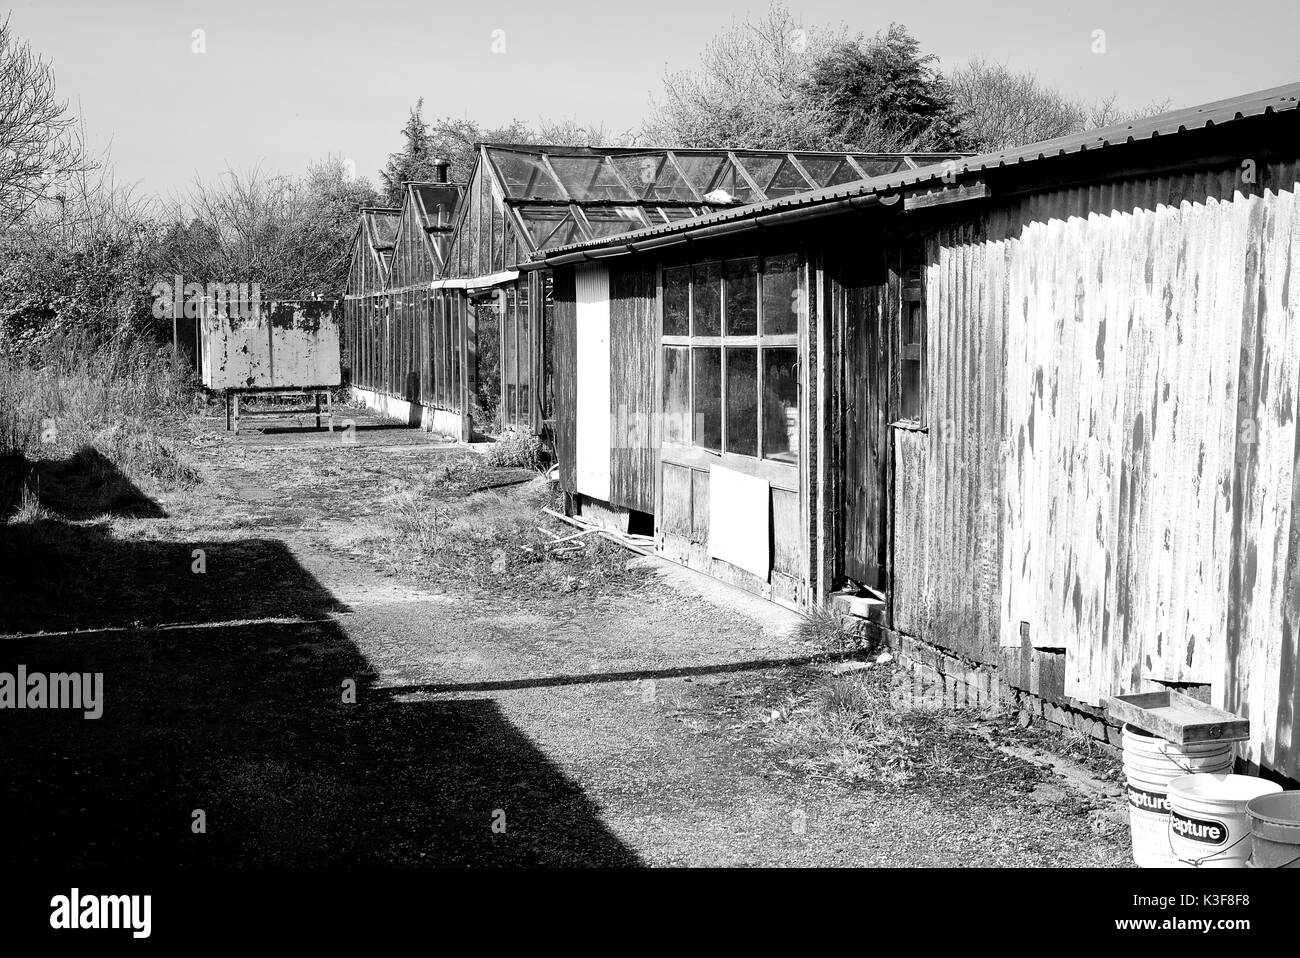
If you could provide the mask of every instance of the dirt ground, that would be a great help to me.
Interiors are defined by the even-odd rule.
[[[12,824],[0,856],[11,864],[352,865],[691,865],[805,866],[1126,865],[1130,851],[1119,798],[1078,789],[1033,761],[1010,757],[974,733],[979,717],[916,726],[917,774],[904,782],[827,772],[782,752],[782,723],[797,722],[831,676],[794,615],[677,568],[592,543],[570,562],[528,562],[545,538],[511,540],[480,566],[472,556],[411,561],[384,544],[385,523],[417,486],[428,499],[532,507],[546,491],[524,480],[528,475],[466,466],[480,454],[350,409],[356,434],[285,430],[228,437],[215,419],[194,425],[185,452],[205,478],[194,490],[158,496],[149,510],[56,523],[38,536],[6,526],[0,554],[15,585],[0,605],[0,670],[104,672],[105,715],[91,722],[74,713],[9,712],[0,723],[0,819]],[[886,665],[854,694],[885,694]],[[984,720],[996,740],[1013,723]],[[570,534],[536,509],[537,524]]]

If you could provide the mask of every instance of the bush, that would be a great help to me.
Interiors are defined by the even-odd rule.
[[[542,469],[543,447],[541,439],[530,431],[508,427],[487,452],[486,459],[490,465],[498,467],[520,467],[538,470]]]

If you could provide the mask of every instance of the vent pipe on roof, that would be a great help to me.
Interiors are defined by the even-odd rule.
[[[441,157],[436,157],[433,162],[434,172],[434,181],[437,183],[448,183],[449,160]]]

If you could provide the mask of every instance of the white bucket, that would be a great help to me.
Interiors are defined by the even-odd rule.
[[[1170,848],[1168,787],[1172,780],[1189,774],[1230,772],[1233,764],[1233,744],[1229,742],[1201,743],[1179,746],[1127,724],[1123,732],[1123,763],[1127,785],[1134,862],[1141,867],[1174,867],[1178,863]]]
[[[1253,851],[1248,865],[1255,868],[1281,868],[1300,869],[1300,791],[1285,791],[1252,799],[1247,805],[1246,812],[1251,824]]]
[[[1243,868],[1251,850],[1250,837],[1251,829],[1245,806],[1251,799],[1281,791],[1281,787],[1273,782],[1246,775],[1201,773],[1182,776],[1169,782],[1169,845],[1177,865],[1188,867]]]

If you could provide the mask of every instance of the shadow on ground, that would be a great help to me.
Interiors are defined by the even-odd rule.
[[[638,858],[602,825],[595,804],[485,698],[406,702],[375,686],[370,666],[331,613],[343,608],[277,540],[209,543],[206,574],[192,572],[194,544],[116,541],[106,527],[46,523],[0,526],[0,573],[19,587],[0,607],[0,634],[60,629],[64,635],[20,635],[0,641],[0,673],[103,673],[103,716],[91,721],[75,710],[0,709],[0,818],[6,825],[0,860],[13,866],[124,865],[635,865]],[[356,685],[356,704],[344,703],[346,682]],[[194,833],[196,810],[202,810],[207,832]],[[155,622],[180,622],[176,627],[149,628]]]
[[[10,457],[0,468],[0,522],[8,518],[17,508],[24,490],[52,515],[73,520],[83,520],[101,516],[140,518],[163,518],[167,515],[160,505],[141,490],[94,446],[85,446],[62,459],[45,459],[29,462],[19,457]]]

